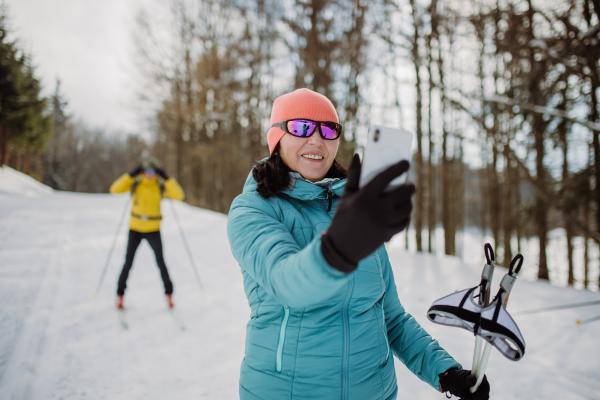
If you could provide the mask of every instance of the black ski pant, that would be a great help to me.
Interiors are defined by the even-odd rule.
[[[119,295],[123,295],[127,286],[126,283],[130,270],[133,264],[134,257],[137,249],[143,238],[146,239],[155,253],[156,261],[159,268],[164,285],[166,294],[172,294],[173,290],[173,285],[170,279],[166,265],[163,256],[162,242],[161,238],[160,231],[150,232],[144,233],[130,230],[129,235],[125,263],[119,278],[117,293]]]

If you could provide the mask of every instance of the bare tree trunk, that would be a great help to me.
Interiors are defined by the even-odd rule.
[[[11,153],[10,151],[11,147],[9,142],[7,141],[5,150],[4,155],[5,165],[9,166],[10,168],[11,164]]]
[[[563,200],[563,212],[567,243],[568,271],[568,285],[573,285],[575,281],[574,276],[573,247],[573,230],[571,218],[571,209],[570,204],[565,204]],[[563,140],[563,160],[562,177],[563,187],[566,187],[569,179],[568,168],[568,161],[567,157],[568,151],[568,145],[566,135],[566,131]]]
[[[416,128],[417,150],[415,157],[415,167],[417,186],[419,189],[416,194],[414,216],[414,224],[415,230],[417,251],[422,252],[422,231],[423,209],[423,190],[422,153],[422,97],[420,71],[421,62],[419,52],[419,28],[420,24],[414,0],[409,0],[412,10],[414,33],[411,53],[413,61],[416,77]]]
[[[589,284],[589,251],[588,244],[589,246],[589,235],[586,228],[583,234],[584,246],[583,265],[584,263],[584,288],[587,289]],[[588,221],[589,215],[589,203],[586,198],[583,208],[583,222],[587,228],[589,225]]]
[[[183,132],[184,126],[183,113],[181,101],[181,83],[176,81],[174,90],[175,100],[175,130],[173,131],[176,153],[176,177],[178,180],[182,180],[184,176],[184,149]]]
[[[427,186],[427,213],[428,235],[428,252],[433,254],[434,246],[433,241],[435,237],[436,221],[436,205],[435,168],[433,164],[433,153],[434,147],[432,125],[431,100],[432,98],[431,88],[430,86],[429,99],[429,150],[427,176],[428,181]]]
[[[20,172],[22,172],[22,156],[21,158],[22,151],[21,146],[17,145],[16,147],[15,145],[16,160],[15,169]]]
[[[496,151],[498,145],[502,145],[503,149],[503,157],[505,164],[504,185],[501,185],[498,172],[495,165],[493,173],[495,189],[495,211],[491,216],[495,221],[497,232],[494,238],[497,250],[502,247],[504,251],[500,262],[507,268],[512,259],[511,237],[512,235],[511,222],[511,215],[512,209],[510,201],[511,173],[511,163],[509,151],[510,138],[509,133],[510,129],[508,124],[504,123],[504,116],[502,110],[495,109],[494,112],[494,119],[495,121],[493,133],[494,149]],[[503,56],[497,54],[494,56],[495,64],[495,68],[493,72],[495,95],[501,95],[500,87],[504,80],[501,73],[503,62]],[[501,14],[500,9],[499,0],[496,0],[496,10],[492,13],[494,21],[494,42],[497,50],[500,46],[500,30],[499,23]],[[502,235],[499,233],[502,225]],[[499,155],[495,154],[495,158]]]
[[[537,235],[539,239],[539,262],[538,279],[549,280],[546,249],[547,245],[547,239],[548,225],[547,221],[548,205],[546,200],[540,191],[535,194],[536,199],[535,212],[535,219]],[[545,150],[544,146],[545,132],[545,123],[540,114],[533,114],[531,117],[532,121],[531,126],[532,134],[534,138],[534,146],[536,153],[536,185],[543,191],[547,190],[544,163]],[[529,63],[531,67],[531,71],[529,74],[529,95],[534,103],[538,101],[539,91],[539,80],[543,78],[543,70],[540,62],[535,60],[533,55],[533,51],[529,50]],[[527,0],[528,8],[526,12],[529,25],[529,39],[534,41],[535,37],[533,30],[535,10],[532,5],[532,0]]]
[[[479,172],[479,188],[481,201],[480,204],[480,211],[481,235],[483,239],[486,236],[488,229],[489,216],[490,202],[490,196],[489,165],[489,135],[486,129],[481,131],[482,153],[482,167]],[[478,41],[480,45],[478,61],[478,74],[480,95],[482,99],[486,98],[484,84],[485,75],[483,63],[484,63],[485,51],[484,43],[485,37],[485,25],[480,16],[472,21],[476,31]],[[486,104],[483,100],[481,105],[482,110],[486,110]],[[475,8],[477,3],[474,0],[472,4]]]
[[[5,125],[0,125],[0,167],[1,167],[8,164],[8,160],[9,156],[8,147],[9,142],[8,137],[8,130]]]
[[[593,140],[594,162],[595,180],[596,214],[596,229],[600,234],[600,140],[598,132],[592,132]],[[591,84],[592,82],[592,91],[591,95],[592,103],[590,107],[590,112],[588,119],[593,122],[598,122],[598,99],[600,88],[600,83],[597,76],[592,75]],[[597,16],[600,16],[600,9],[596,9]],[[600,289],[600,275],[599,273],[598,284]],[[592,68],[592,73],[594,72]]]
[[[445,115],[447,110],[449,109],[445,91],[444,75],[442,49],[440,42],[439,55],[437,62],[438,66],[438,71],[440,78],[441,102],[442,130],[442,153],[441,157],[442,179],[442,222],[444,231],[445,245],[445,254],[454,256],[455,252],[453,245],[454,241],[453,237],[455,233],[452,227],[451,214],[451,195],[452,191],[450,174],[451,170],[451,162],[448,156],[448,132]]]
[[[346,134],[342,135],[338,156],[342,161],[349,162],[356,148],[356,129],[359,120],[358,115],[359,106],[361,101],[360,86],[357,79],[365,70],[365,59],[364,54],[368,41],[367,36],[363,32],[367,19],[367,12],[370,2],[353,1],[351,19],[353,23],[350,29],[344,33],[345,42],[347,59],[346,64],[350,69],[346,83],[348,90],[348,96],[344,107],[346,112],[345,123],[350,123],[353,128],[352,137],[347,139]]]
[[[479,195],[481,199],[480,206],[480,214],[479,218],[480,220],[480,224],[481,236],[485,237],[488,231],[488,222],[489,192],[489,183],[487,179],[489,165],[488,164],[487,157],[484,157],[483,166],[478,172],[480,185],[479,186]],[[485,149],[483,151],[485,154]]]
[[[27,144],[25,148],[24,159],[24,166],[23,170],[25,174],[30,175],[31,175],[31,148],[29,144]]]
[[[514,215],[516,223],[515,224],[517,240],[517,251],[520,255],[521,251],[522,229],[521,215],[520,208],[521,201],[520,190],[520,175],[519,168],[514,168],[513,172],[514,180]]]
[[[465,165],[463,161],[463,147],[462,138],[460,138],[458,144],[458,165],[456,173],[457,179],[456,185],[457,187],[455,215],[456,215],[456,222],[455,227],[461,234],[457,255],[462,257],[463,253],[462,251],[464,242],[465,216]],[[455,243],[455,248],[457,247]]]
[[[430,7],[431,25],[431,33],[427,37],[427,42],[428,58],[427,69],[429,77],[428,110],[428,137],[429,141],[428,146],[428,163],[427,176],[428,180],[427,187],[427,193],[428,197],[427,206],[428,242],[428,249],[429,253],[433,253],[434,247],[436,223],[436,204],[437,194],[436,189],[435,168],[433,163],[434,145],[434,141],[432,105],[434,83],[432,74],[433,58],[432,38],[436,38],[439,48],[439,39],[437,39],[438,20],[437,13],[437,0],[432,0]]]
[[[497,250],[501,247],[500,234],[500,219],[501,215],[499,186],[497,169],[498,153],[496,145],[496,140],[492,135],[491,139],[492,143],[492,163],[488,168],[488,178],[490,207],[489,211],[490,223],[494,241],[494,246]]]
[[[539,262],[538,279],[549,280],[546,251],[547,243],[547,218],[548,206],[546,201],[541,193],[536,193],[536,207],[535,212],[536,228],[539,241]],[[534,122],[533,126],[535,138],[537,182],[539,188],[546,188],[545,177],[545,168],[543,163],[544,155],[544,135],[543,128],[540,128],[541,123]],[[541,116],[533,116],[534,121],[541,119]]]
[[[590,214],[590,203],[592,199],[590,195],[592,195],[590,185],[591,175],[586,182],[586,194],[583,207],[583,217],[584,231],[583,235],[584,243],[584,288],[588,288],[589,284],[590,284],[589,279],[589,241],[590,237],[589,232],[591,231]],[[587,168],[590,168],[592,161],[592,154],[590,150],[592,150],[590,145],[587,153],[588,157],[587,164]],[[599,286],[598,284],[600,290],[600,273],[599,276]]]
[[[504,200],[502,203],[503,207],[502,213],[503,217],[504,233],[503,232],[504,240],[504,266],[508,267],[513,257],[511,242],[513,227],[513,213],[514,207],[511,201],[512,199],[512,188],[514,187],[513,176],[513,170],[510,157],[508,142],[504,146],[504,158],[506,163],[505,172],[505,176],[503,196]]]
[[[41,182],[42,181],[42,177],[41,158],[41,154],[42,152],[38,150],[35,155],[35,176],[37,180]]]
[[[547,215],[548,207],[546,201],[539,192],[536,196],[536,205],[535,216],[537,233],[539,240],[539,262],[538,279],[549,280],[546,252],[547,242]],[[545,177],[545,169],[543,164],[544,154],[544,135],[543,130],[539,129],[539,124],[534,123],[535,137],[536,161],[537,179],[538,187],[546,188]],[[542,117],[534,116],[534,121]]]
[[[590,69],[591,95],[592,103],[589,108],[588,121],[593,122],[598,122],[599,117],[598,110],[599,100],[600,79],[597,72],[597,61],[596,56],[592,51],[585,54]],[[592,132],[592,141],[594,168],[595,187],[592,196],[595,197],[596,209],[596,229],[600,234],[600,140],[598,132]],[[593,8],[597,18],[600,18],[600,0],[593,0],[589,1],[585,0],[583,5],[584,10],[583,14],[587,23],[588,29],[593,28],[592,20],[592,16],[590,4],[593,4]],[[586,203],[585,209],[587,214],[589,205]],[[598,279],[598,285],[600,289],[600,273]],[[587,239],[586,240],[586,258],[587,256]],[[584,220],[588,223],[588,217]],[[587,266],[587,262],[584,264]]]
[[[577,210],[573,210],[572,203],[568,194],[563,192],[561,198],[561,205],[565,231],[566,232],[568,267],[568,285],[572,286],[575,282],[574,275],[573,248],[573,228],[572,220],[573,214],[577,215]],[[566,121],[563,119],[556,129],[559,135],[560,144],[562,149],[563,160],[562,167],[562,187],[567,188],[569,183],[568,142],[567,132],[568,128]],[[562,101],[558,107],[565,111],[567,107],[567,96],[568,82],[565,82],[565,88],[561,91]]]
[[[432,159],[433,155],[432,154],[434,146],[432,137],[433,133],[431,130],[431,110],[430,110],[429,150],[427,174],[427,206],[428,244],[428,253],[434,253],[434,246],[436,223],[436,194],[434,177],[436,176]],[[430,102],[431,100],[431,90],[430,92]]]
[[[442,219],[444,228],[445,246],[445,254],[450,255],[455,255],[455,250],[453,246],[454,242],[454,232],[452,224],[451,208],[451,198],[453,191],[451,184],[451,179],[450,175],[451,171],[452,161],[448,159],[447,151],[448,133],[445,128],[443,132],[442,153],[442,203]]]

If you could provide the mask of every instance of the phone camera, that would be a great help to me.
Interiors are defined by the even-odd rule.
[[[380,133],[380,130],[378,129],[376,129],[374,135],[374,142],[378,142],[379,137]]]

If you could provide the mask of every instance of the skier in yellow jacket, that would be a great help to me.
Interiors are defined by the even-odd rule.
[[[112,194],[131,192],[133,200],[132,204],[129,235],[125,263],[119,278],[117,292],[117,305],[118,309],[123,309],[123,298],[126,287],[126,282],[134,259],[135,253],[142,239],[146,239],[154,251],[156,259],[162,278],[169,307],[173,307],[172,297],[173,287],[163,256],[162,242],[160,232],[160,225],[161,215],[160,202],[163,197],[179,200],[184,200],[184,193],[181,187],[174,179],[169,177],[154,158],[146,158],[143,163],[130,172],[123,175],[111,185],[110,190]]]

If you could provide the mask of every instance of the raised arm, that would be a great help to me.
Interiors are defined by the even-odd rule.
[[[132,177],[129,173],[125,173],[114,182],[110,187],[109,191],[113,194],[125,193],[131,191],[132,185],[135,181],[135,177]]]
[[[164,181],[165,191],[164,196],[175,200],[183,200],[185,196],[184,192],[182,188],[174,178],[170,178]]]
[[[291,234],[277,218],[276,212],[267,201],[252,193],[245,193],[235,199],[229,212],[227,230],[232,252],[242,268],[268,292],[285,305],[292,307],[303,307],[319,303],[330,297],[346,284],[350,275],[332,268],[325,260],[321,252],[321,237],[316,237],[304,248],[300,248]]]

